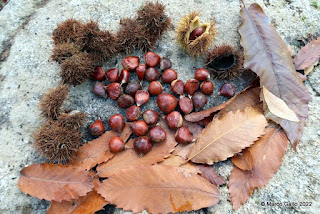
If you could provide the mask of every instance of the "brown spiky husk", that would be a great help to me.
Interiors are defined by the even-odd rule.
[[[135,19],[127,18],[125,18],[120,20],[120,29],[117,34],[116,39],[117,37],[117,47],[119,52],[122,52],[127,54],[131,52],[135,49],[140,49],[140,47],[139,47],[143,40],[145,40],[144,36],[145,34],[145,30],[143,26],[139,24],[139,22]]]
[[[207,51],[207,50],[212,43],[213,38],[212,35],[208,34],[203,34],[188,45],[188,51],[191,56],[196,57]]]
[[[68,86],[66,85],[58,85],[57,87],[52,89],[42,97],[42,98],[39,105],[41,111],[41,115],[44,117],[51,119],[57,119],[61,112],[61,107],[64,101],[67,97],[69,92]]]
[[[61,69],[60,75],[62,79],[63,84],[76,85],[78,85],[82,83],[87,79],[89,78],[91,73],[94,71],[95,65],[94,61],[88,53],[84,52],[80,52],[66,59],[61,65],[62,71]]]
[[[191,21],[197,16],[198,16],[198,12],[195,11],[183,17],[179,22],[177,26],[176,32],[176,39],[178,43],[183,49],[187,49],[188,45],[189,42],[185,40],[187,36],[189,39],[190,32],[191,34],[190,25]]]
[[[152,3],[154,2],[147,2],[143,8],[142,9],[137,11],[137,20],[140,24],[144,26],[146,31],[146,35],[149,41],[154,43],[155,38],[154,37],[158,38],[166,31],[167,31],[170,25],[171,21],[169,17],[165,14],[165,9],[164,5],[158,2]]]
[[[81,51],[80,47],[78,46],[74,43],[62,43],[64,44],[59,44],[54,47],[52,54],[51,59],[61,64],[64,60],[68,58]]]
[[[212,71],[216,78],[221,79],[231,79],[237,76],[238,76],[244,71],[243,64],[244,57],[242,52],[241,51],[236,49],[229,45],[222,45],[216,47],[211,51],[207,54],[206,67],[207,65],[208,69]],[[235,57],[236,61],[232,67],[228,69],[224,70],[218,70],[210,66],[210,65],[213,61],[219,57],[224,56],[229,56],[232,55]]]
[[[38,129],[34,135],[35,145],[36,149],[41,153],[41,155],[47,158],[52,162],[67,163],[70,161],[77,151],[81,144],[82,135],[80,127],[83,126],[84,120],[85,115],[80,112],[73,115],[69,118],[65,115],[63,119],[58,118],[58,120],[48,120]]]
[[[52,37],[55,45],[66,43],[75,43],[81,48],[83,48],[87,42],[86,32],[84,27],[85,27],[82,23],[76,20],[72,19],[68,19],[60,24],[58,26],[53,32],[53,36]]]

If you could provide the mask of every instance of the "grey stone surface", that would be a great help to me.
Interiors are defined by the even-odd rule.
[[[61,22],[69,18],[74,18],[82,21],[97,20],[101,29],[117,31],[120,17],[131,17],[144,1],[140,0],[135,1],[97,0],[86,1],[76,0],[36,0],[32,1],[11,0],[0,12],[0,114],[0,213],[45,213],[49,203],[23,194],[17,187],[19,172],[22,168],[33,163],[45,162],[33,148],[31,135],[41,123],[37,106],[42,94],[49,88],[58,84],[60,68],[58,64],[49,60],[53,44],[51,37],[52,30]],[[283,163],[278,172],[269,182],[267,186],[255,191],[248,202],[237,211],[232,210],[226,186],[219,187],[222,195],[220,203],[214,207],[191,213],[318,213],[320,209],[319,190],[320,165],[318,160],[320,136],[319,125],[320,127],[319,65],[306,82],[308,88],[312,95],[312,100],[310,104],[310,113],[305,132],[296,152],[289,148],[284,158]],[[256,1],[261,5],[286,43],[292,47],[294,55],[298,50],[297,39],[309,33],[313,34],[320,31],[320,10],[310,5],[314,2],[310,0],[260,0]],[[214,1],[194,0],[184,0],[180,1],[168,0],[163,2],[166,6],[168,15],[172,18],[173,27],[182,16],[194,10],[200,11],[203,20],[215,19],[218,33],[214,44],[228,43],[237,47],[239,43],[239,36],[237,30],[240,20],[239,14],[240,2],[233,0],[218,0]],[[102,120],[106,122],[108,118],[119,110],[110,99],[106,101],[95,97],[90,91],[93,81],[89,81],[72,89],[69,98],[65,104],[65,108],[81,110],[89,114],[89,122],[100,116]],[[193,77],[193,73],[196,68],[203,66],[203,59],[192,59],[180,50],[174,38],[174,27],[157,43],[155,50],[159,55],[170,57],[173,62],[173,66],[179,73],[179,78],[186,80]],[[260,202],[313,202],[311,207],[260,206]],[[227,180],[233,164],[229,161],[213,165],[217,172]],[[226,100],[216,95],[219,88],[224,82],[213,80],[216,88],[207,106],[218,104]],[[247,74],[233,81],[238,92],[246,86],[252,74]],[[123,55],[118,55],[109,61],[105,68],[120,65],[120,61]],[[153,98],[145,108],[157,108]],[[116,209],[115,213],[124,213],[121,209]],[[245,1],[247,5],[255,1]],[[143,55],[136,51],[135,55]]]

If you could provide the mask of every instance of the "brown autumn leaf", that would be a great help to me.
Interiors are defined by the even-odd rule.
[[[226,183],[225,179],[224,179],[217,174],[214,170],[212,166],[204,165],[200,164],[196,164],[196,166],[201,172],[201,176],[207,180],[211,183],[216,186],[218,186],[222,185]]]
[[[194,138],[198,138],[196,137],[202,132],[203,128],[202,126],[197,123],[191,122],[184,120],[183,121],[183,126],[185,126],[192,134]]]
[[[171,154],[178,156],[180,156],[182,159],[187,160],[187,157],[191,148],[194,144],[194,141],[193,143],[187,144],[178,144],[175,148],[174,152]]]
[[[18,185],[21,191],[32,196],[40,199],[44,199],[50,201],[54,200],[60,202],[63,200],[69,201],[68,200],[76,199],[87,194],[87,193],[91,191],[94,185],[93,184],[92,177],[90,176],[88,171],[84,171],[75,167],[69,165],[65,165],[48,163],[42,164],[34,164],[30,166],[26,167],[20,171],[20,177],[18,183]]]
[[[150,213],[171,213],[195,210],[205,207],[213,206],[219,202],[220,193],[216,186],[215,186],[200,176],[192,173],[187,175],[184,170],[182,170],[178,167],[155,165],[142,165],[144,166],[130,167],[120,171],[104,181],[98,188],[98,193],[111,203],[116,205],[119,208],[121,208],[135,212],[141,212],[145,210]]]
[[[294,62],[296,70],[303,70],[309,67],[317,61],[320,57],[320,37],[318,37],[317,40],[313,40],[301,49],[298,53],[294,59]]]
[[[180,167],[182,169],[180,170],[185,170],[185,173],[191,174],[190,173],[196,174],[200,174],[201,172],[193,163],[187,162],[181,156],[175,155],[171,155],[171,156],[167,158],[163,161],[159,163],[159,165],[168,166]]]
[[[264,134],[264,130],[268,123],[259,107],[248,107],[245,109],[227,113],[220,118],[214,119],[203,131],[198,137],[197,141],[190,150],[188,156],[188,160],[197,163],[205,163],[211,165],[215,162],[225,160],[237,153],[241,152],[241,150],[253,144],[260,136]]]
[[[175,140],[175,132],[169,129],[165,121],[161,120],[160,125],[165,131],[167,136],[164,142],[154,144],[151,150],[145,155],[141,157],[136,153],[132,147],[133,140],[130,140],[127,144],[128,148],[114,156],[112,159],[105,163],[100,164],[97,168],[98,173],[99,177],[108,177],[117,172],[130,166],[139,166],[144,164],[148,164],[150,165],[155,164],[162,161],[166,158],[169,157],[174,150],[177,143]]]
[[[251,155],[253,162],[252,166],[252,170],[242,170],[237,167],[238,163],[238,159],[232,159],[236,165],[231,172],[228,185],[231,201],[235,210],[239,208],[243,204],[247,201],[255,188],[260,188],[268,183],[268,182],[273,176],[277,171],[282,162],[282,159],[286,150],[288,146],[288,140],[286,136],[283,132],[277,129],[270,127],[266,129],[266,134],[259,139],[254,145],[244,151],[248,150],[251,152],[243,153],[242,156]],[[243,159],[251,159],[249,158],[243,157]]]
[[[113,157],[114,153],[110,152],[109,147],[109,140],[113,137],[119,135],[115,132],[111,131],[107,131],[102,135],[98,138],[85,144],[79,148],[76,157],[75,156],[70,164],[83,170],[89,170],[96,165],[107,161]],[[132,132],[130,127],[127,123],[123,131],[120,136],[125,142],[126,142],[128,138],[129,138]]]
[[[308,116],[308,104],[311,98],[310,93],[309,92],[296,72],[291,56],[284,41],[281,38],[262,9],[258,4],[254,3],[249,8],[243,7],[240,12],[242,20],[239,30],[241,37],[240,43],[244,49],[245,57],[244,68],[253,70],[260,78],[260,85],[265,87],[272,93],[283,100],[296,114],[301,122],[295,122],[282,119],[274,122],[278,122],[285,131],[294,148],[295,148],[298,142],[301,138],[305,122]]]
[[[232,161],[239,169],[244,170],[252,170],[253,168],[253,159],[249,149],[245,149],[239,154],[232,157]]]
[[[198,112],[194,112],[189,114],[184,117],[186,121],[193,122],[198,122],[205,119],[206,118],[211,116],[216,112],[220,111],[219,113],[230,106],[233,102],[233,107],[229,110],[227,111],[239,110],[238,105],[240,105],[242,109],[249,106],[254,105],[257,99],[259,103],[259,92],[256,97],[255,94],[258,89],[256,88],[253,93],[252,85],[250,85],[239,93],[225,102],[217,106],[204,110]],[[223,114],[227,112],[225,110]],[[247,92],[250,91],[250,93]],[[236,109],[233,108],[238,108]]]

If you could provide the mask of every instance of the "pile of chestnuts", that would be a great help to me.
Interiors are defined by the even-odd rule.
[[[214,86],[210,80],[210,74],[208,70],[204,68],[200,68],[195,71],[195,79],[190,79],[185,83],[179,79],[176,71],[172,68],[172,62],[166,57],[162,58],[154,52],[147,52],[144,57],[145,64],[141,64],[138,56],[131,56],[125,57],[122,61],[123,68],[120,73],[119,68],[113,68],[106,71],[101,66],[97,66],[91,77],[97,81],[93,87],[93,93],[104,98],[110,97],[112,100],[116,100],[119,107],[126,110],[126,119],[130,124],[132,131],[135,135],[134,146],[135,151],[141,156],[149,152],[152,147],[153,143],[162,143],[166,138],[166,133],[162,127],[157,124],[160,114],[159,112],[149,109],[141,113],[141,106],[148,102],[150,96],[157,96],[157,104],[160,110],[165,114],[164,118],[169,128],[176,130],[175,138],[178,143],[186,144],[193,142],[193,137],[190,131],[183,124],[183,118],[182,114],[190,114],[193,110],[198,111],[207,104],[207,95],[212,95],[214,90]],[[125,126],[125,118],[120,114],[116,114],[111,116],[108,123],[111,129],[116,132],[121,133]],[[118,137],[113,137],[108,144],[111,152],[116,153],[125,149],[125,142]],[[89,130],[92,135],[98,136],[104,133],[104,127],[102,121],[98,119],[90,125]],[[229,82],[221,87],[219,94],[226,96],[233,96],[234,92],[234,88]],[[172,93],[163,93],[163,89],[162,84],[170,84]],[[142,81],[145,79],[150,83],[147,91],[142,89]],[[134,72],[137,75],[139,82],[134,80],[129,81],[130,77]],[[109,86],[103,82],[105,79],[109,81]],[[144,120],[139,120],[141,115]],[[179,111],[175,108],[178,106]]]

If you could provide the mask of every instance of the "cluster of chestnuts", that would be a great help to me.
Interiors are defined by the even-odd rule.
[[[148,102],[150,95],[157,96],[157,104],[159,108],[166,116],[164,117],[169,128],[176,130],[175,140],[179,143],[189,143],[193,141],[193,137],[191,133],[187,128],[183,126],[183,119],[182,114],[190,114],[193,110],[197,111],[203,107],[207,102],[207,95],[211,95],[214,90],[214,86],[210,80],[210,74],[208,70],[204,68],[200,68],[195,71],[195,79],[190,79],[185,83],[179,79],[176,71],[171,68],[172,62],[166,57],[161,58],[160,56],[152,52],[147,52],[144,57],[145,64],[140,64],[140,57],[132,56],[125,57],[122,61],[123,68],[120,73],[118,68],[114,68],[110,69],[105,72],[101,66],[96,67],[92,75],[93,79],[98,80],[93,87],[93,92],[97,95],[104,98],[110,97],[113,100],[117,100],[118,106],[126,110],[126,118],[130,123],[132,131],[137,137],[134,142],[134,149],[139,155],[143,155],[150,151],[153,143],[162,143],[166,138],[166,132],[158,124],[159,113],[151,109],[146,110],[141,114],[141,106]],[[116,132],[122,132],[125,125],[125,118],[120,114],[116,114],[111,116],[108,123],[111,129]],[[109,143],[110,151],[116,153],[122,151],[125,147],[125,143],[118,137],[113,137]],[[89,129],[91,134],[95,136],[101,135],[104,131],[103,122],[99,119],[91,124]],[[233,96],[230,92],[230,85],[234,93],[233,85],[227,83],[220,90],[220,95]],[[169,93],[163,93],[162,83],[163,84],[171,84],[171,91],[180,98],[178,100],[175,96]],[[147,91],[143,90],[141,86],[144,78],[150,83]],[[135,72],[140,82],[133,80],[129,81],[130,75]],[[106,79],[109,81],[109,86],[102,81]],[[138,120],[142,114],[143,120]],[[178,105],[180,111],[175,110]],[[159,70],[163,71],[162,76]],[[161,77],[161,83],[158,81]],[[188,96],[184,96],[186,92]]]

